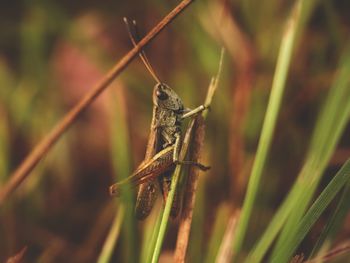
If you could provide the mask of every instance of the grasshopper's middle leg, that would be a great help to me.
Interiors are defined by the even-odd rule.
[[[175,142],[173,154],[173,160],[175,164],[192,165],[197,166],[200,170],[205,171],[209,169],[210,169],[210,167],[194,161],[179,161],[179,154],[181,143],[181,137],[179,133],[175,134],[176,139]]]

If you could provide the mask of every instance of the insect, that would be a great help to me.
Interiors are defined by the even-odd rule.
[[[157,82],[153,90],[153,111],[150,131],[147,148],[144,160],[130,176],[122,181],[114,184],[110,188],[110,194],[113,196],[118,196],[122,188],[128,185],[133,186],[139,185],[136,201],[135,212],[136,217],[141,220],[147,217],[151,211],[160,189],[164,200],[166,200],[170,187],[172,174],[176,165],[179,164],[194,165],[203,170],[206,170],[210,168],[199,163],[188,161],[179,161],[179,151],[181,147],[181,124],[184,119],[189,118],[209,107],[202,105],[192,110],[184,108],[181,98],[167,85],[161,81],[153,69],[144,51],[145,50],[141,50],[139,55],[148,70]],[[124,18],[132,44],[137,45],[136,40],[138,40],[136,22],[133,20],[133,32],[128,21]],[[181,207],[178,195],[176,195],[171,212],[171,217],[176,218]]]

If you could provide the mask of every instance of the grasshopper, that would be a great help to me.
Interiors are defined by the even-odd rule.
[[[158,194],[160,188],[163,195],[163,199],[166,200],[170,187],[172,174],[176,165],[179,164],[194,165],[202,170],[206,170],[210,168],[199,163],[188,161],[179,161],[179,151],[181,147],[181,125],[183,120],[191,117],[208,108],[206,105],[202,105],[192,110],[184,108],[181,98],[176,94],[174,90],[160,80],[153,69],[144,51],[145,50],[141,50],[139,55],[148,70],[157,82],[153,90],[153,110],[151,126],[148,141],[147,148],[144,160],[132,174],[127,178],[110,186],[110,194],[113,196],[118,196],[122,188],[128,185],[135,186],[139,185],[139,189],[137,194],[135,210],[136,217],[141,220],[145,219],[150,213]],[[136,46],[137,32],[136,22],[133,20],[133,33],[127,19],[124,18],[132,44]],[[176,219],[181,207],[178,195],[175,195],[174,203],[171,212],[171,217]]]

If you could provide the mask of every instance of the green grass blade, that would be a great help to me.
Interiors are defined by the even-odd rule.
[[[273,135],[285,85],[294,45],[302,6],[302,1],[298,1],[294,10],[289,20],[281,43],[276,69],[273,81],[272,88],[259,143],[248,186],[247,193],[244,202],[240,219],[238,223],[237,230],[233,244],[233,251],[235,256],[240,252],[246,233],[249,221],[257,194],[262,174],[266,161]]]
[[[158,262],[164,238],[168,223],[171,209],[175,193],[175,190],[177,186],[181,172],[182,165],[177,165],[174,172],[173,177],[171,184],[171,188],[168,195],[163,214],[156,242],[155,247],[152,258],[152,263],[156,263]],[[179,156],[179,160],[184,160],[189,146],[190,142],[191,133],[193,128],[194,120],[192,120],[186,132],[181,149]]]
[[[350,180],[350,160],[348,160],[343,166],[320,195],[302,219],[297,225],[296,230],[296,234],[287,242],[283,244],[272,259],[271,262],[275,262],[278,263],[283,262],[287,262],[294,252],[297,247],[309,231],[313,225],[343,186]]]
[[[163,204],[162,204],[155,208],[157,208],[157,215],[151,214],[152,219],[146,219],[149,220],[146,224],[144,232],[143,240],[143,244],[140,261],[146,263],[151,262],[156,243],[157,238],[159,231],[162,218],[164,210]]]
[[[326,167],[329,160],[342,133],[349,118],[350,112],[350,105],[348,102],[350,99],[350,93],[348,77],[350,73],[350,49],[348,48],[344,54],[338,70],[338,75],[332,87],[329,92],[329,94],[314,130],[309,151],[304,165],[295,184],[285,200],[275,215],[256,247],[248,257],[249,260],[260,261],[273,241],[288,217],[288,222],[275,248],[274,253],[277,253],[281,246],[292,236],[297,224],[309,203],[321,177],[322,173]]]
[[[343,55],[343,59],[340,64],[339,73],[329,93],[328,98],[315,128],[307,158],[307,166],[309,171],[298,177],[298,182],[294,187],[298,188],[296,196],[291,197],[294,201],[292,214],[289,216],[288,220],[276,245],[273,255],[279,251],[282,246],[295,234],[296,225],[303,215],[315,191],[324,171],[349,118],[350,112],[350,105],[348,102],[350,99],[350,93],[348,77],[350,73],[350,48]]]
[[[290,208],[293,201],[293,199],[289,197],[294,195],[295,189],[292,189],[289,193],[283,205],[284,209],[279,209],[275,215],[266,229],[262,237],[258,242],[255,248],[251,252],[248,256],[245,262],[261,262],[268,249],[282,227],[290,212]]]
[[[106,263],[110,262],[116,242],[119,236],[120,230],[124,216],[124,207],[120,206],[117,213],[116,214],[109,232],[105,242],[104,243],[102,250],[97,261],[99,263]]]
[[[131,173],[130,147],[128,134],[129,134],[126,116],[126,112],[125,97],[122,89],[119,89],[117,97],[113,97],[113,103],[111,103],[112,118],[111,122],[111,133],[112,135],[111,140],[113,163],[115,173],[119,176],[118,180],[125,178]],[[118,201],[123,202],[124,211],[122,209],[124,217],[122,230],[123,248],[123,257],[129,261],[127,262],[137,262],[137,254],[133,251],[137,251],[136,236],[136,224],[132,206],[133,202],[133,195],[130,189],[125,189]],[[106,259],[110,259],[114,249],[108,244],[115,244],[116,241],[112,242],[113,232],[117,226],[113,226],[110,231],[111,231],[108,235],[104,245],[110,249],[101,252],[101,258]],[[120,216],[116,215],[116,220],[113,224],[120,223],[117,220]],[[117,209],[117,213],[121,213]]]
[[[316,254],[319,250],[324,245],[326,241],[330,241],[329,244],[335,238],[336,234],[339,230],[340,227],[342,226],[345,219],[349,210],[350,210],[350,202],[349,204],[350,196],[350,181],[348,181],[348,182],[344,189],[336,209],[335,210],[332,216],[328,222],[325,228],[321,234],[314,247],[311,253],[310,254],[309,259],[310,259],[316,256]]]

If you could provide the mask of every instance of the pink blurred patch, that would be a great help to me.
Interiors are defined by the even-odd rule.
[[[70,43],[66,42],[61,42],[57,47],[54,53],[54,59],[53,57],[55,74],[61,91],[61,95],[63,102],[67,107],[67,111],[73,107],[89,90],[91,90],[102,77],[103,73],[95,61],[77,47]],[[85,130],[80,133],[82,137],[82,141],[88,143],[87,147],[98,148],[105,148],[109,142],[105,138],[109,138],[108,133],[109,129],[108,125],[107,110],[106,108],[108,96],[107,92],[103,92],[89,107],[78,120],[79,128]]]

